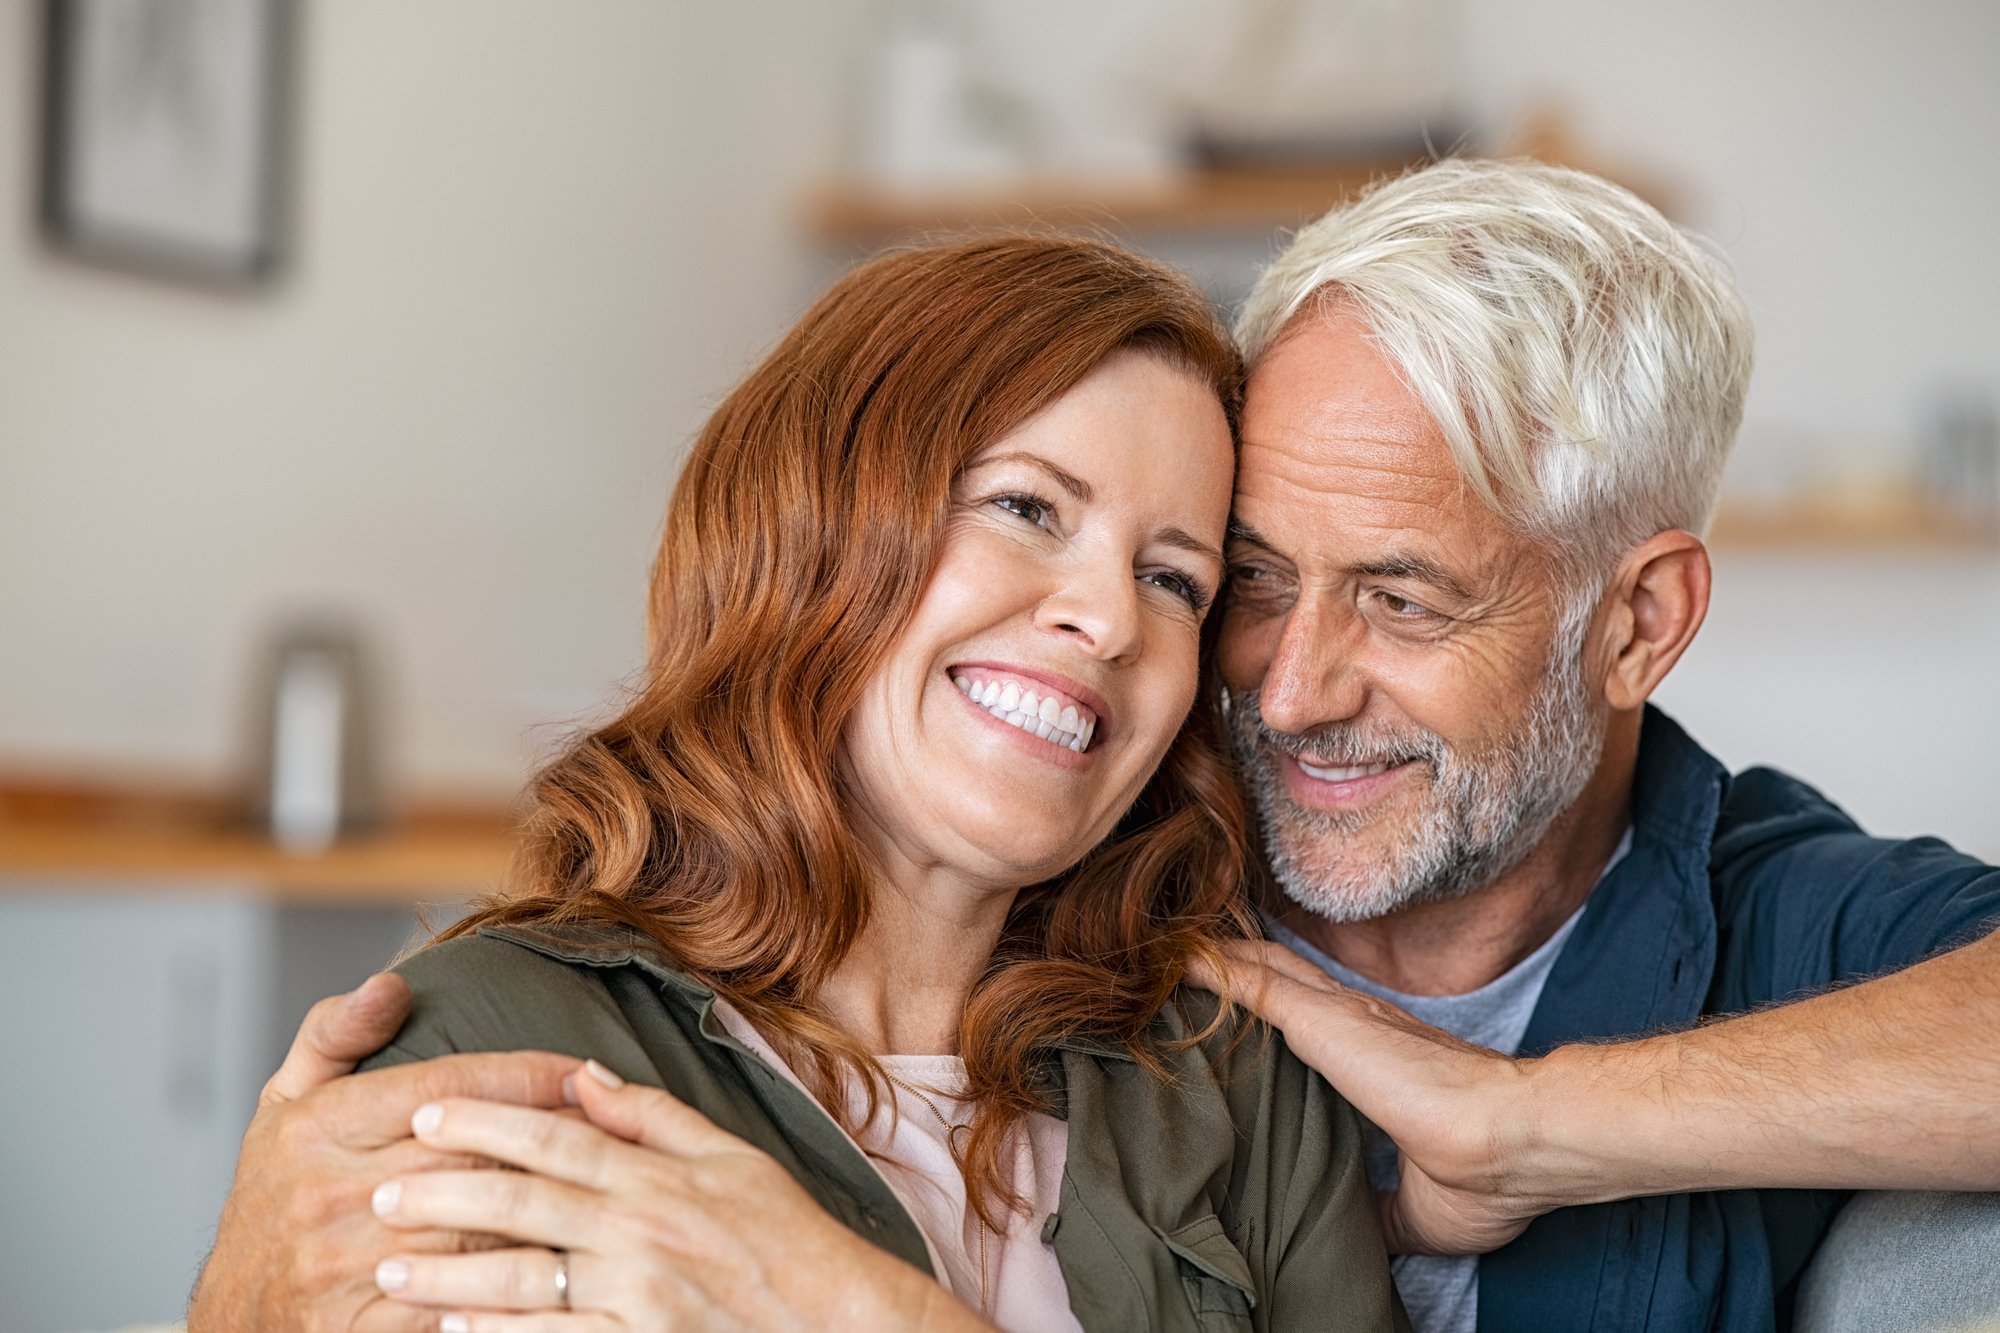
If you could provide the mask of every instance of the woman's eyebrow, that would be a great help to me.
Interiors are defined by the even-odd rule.
[[[1002,454],[992,455],[980,459],[974,466],[979,467],[1002,462],[1017,462],[1032,466],[1043,472],[1071,497],[1081,502],[1087,502],[1093,498],[1093,488],[1084,480],[1031,452],[1019,451]]]
[[[1179,527],[1169,527],[1158,533],[1158,540],[1164,544],[1205,556],[1219,563],[1223,560],[1222,552]]]

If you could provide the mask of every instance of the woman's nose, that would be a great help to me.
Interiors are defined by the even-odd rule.
[[[1128,564],[1116,569],[1079,570],[1036,608],[1035,620],[1038,627],[1069,637],[1091,655],[1110,662],[1138,655],[1143,633],[1137,583]]]

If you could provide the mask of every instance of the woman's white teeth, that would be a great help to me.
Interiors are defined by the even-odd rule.
[[[1393,765],[1386,762],[1365,765],[1338,767],[1321,767],[1310,764],[1301,759],[1298,766],[1309,776],[1324,781],[1347,781],[1384,772]]]
[[[987,680],[979,683],[966,676],[956,676],[953,682],[968,698],[986,708],[995,716],[1038,737],[1077,752],[1087,748],[1094,733],[1096,719],[1085,709],[1059,701],[1053,694],[1044,696],[1013,681]]]

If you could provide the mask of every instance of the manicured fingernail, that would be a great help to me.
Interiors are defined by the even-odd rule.
[[[470,1333],[470,1325],[468,1317],[462,1314],[452,1313],[441,1316],[439,1323],[439,1333]]]
[[[593,1059],[586,1061],[584,1068],[594,1079],[606,1088],[616,1089],[624,1086],[625,1081],[617,1074]]]
[[[430,1103],[419,1107],[413,1114],[411,1123],[413,1134],[423,1135],[435,1132],[439,1127],[444,1117],[444,1108],[438,1103]]]
[[[396,1212],[399,1206],[404,1187],[401,1181],[392,1180],[385,1182],[376,1188],[371,1197],[371,1208],[377,1216],[386,1217]]]
[[[375,1271],[375,1281],[379,1289],[385,1292],[395,1292],[401,1290],[408,1282],[410,1271],[408,1264],[400,1260],[388,1259],[379,1263]]]

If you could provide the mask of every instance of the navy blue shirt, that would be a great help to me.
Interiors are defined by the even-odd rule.
[[[1568,1042],[1634,1037],[1806,994],[1834,983],[1893,971],[1981,935],[2000,918],[2000,872],[1933,839],[1873,839],[1823,796],[1794,778],[1760,767],[1733,777],[1665,714],[1647,707],[1635,777],[1632,851],[1600,883],[1547,981],[1519,1053],[1534,1057]],[[1791,1327],[1796,1282],[1847,1194],[1839,1191],[1742,1190],[1653,1197],[1559,1210],[1536,1220],[1519,1238],[1479,1262],[1479,1333],[1640,1333],[1781,1333]]]

